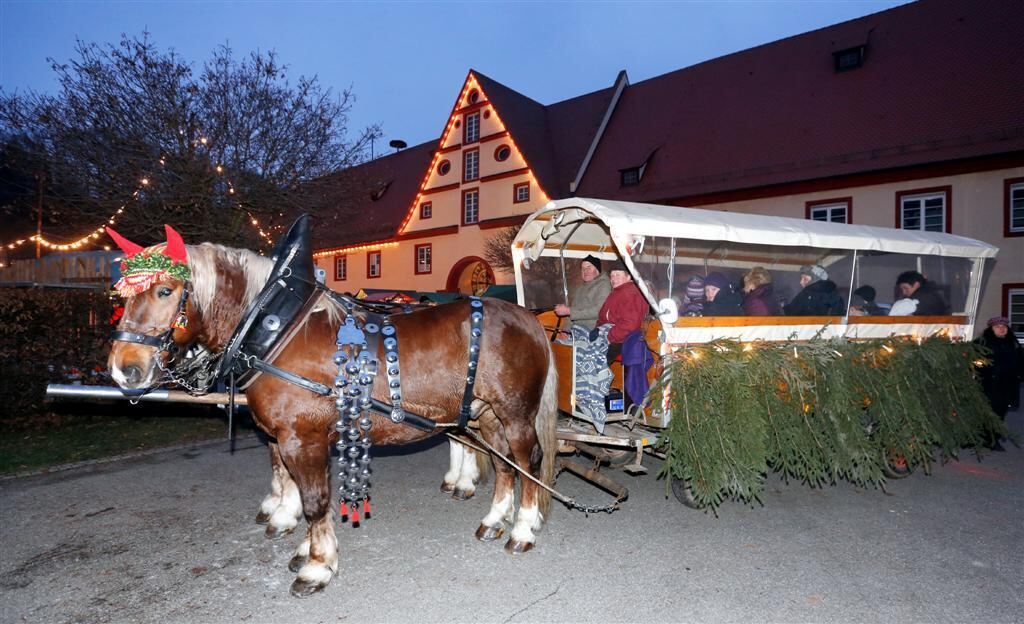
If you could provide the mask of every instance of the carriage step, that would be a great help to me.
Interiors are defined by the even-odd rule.
[[[622,467],[622,470],[627,473],[633,475],[640,475],[648,473],[648,469],[641,464],[637,463],[629,464]]]

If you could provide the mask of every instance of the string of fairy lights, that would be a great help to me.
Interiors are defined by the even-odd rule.
[[[105,234],[105,228],[116,224],[118,217],[124,213],[130,204],[126,202],[118,207],[103,223],[92,229],[86,234],[69,242],[59,243],[48,239],[40,233],[17,239],[0,244],[0,249],[15,250],[27,243],[37,243],[42,247],[52,251],[75,251],[94,244]],[[244,210],[248,218],[248,222],[256,231],[261,239],[268,244],[273,242],[269,226],[265,229],[258,219],[248,210],[237,204],[238,208]],[[132,201],[136,201],[146,188],[150,187],[152,180],[148,177],[142,177],[131,196]],[[234,184],[230,178],[225,178],[228,195],[235,195]],[[222,164],[218,164],[213,168],[217,175],[224,176],[225,169]],[[206,137],[202,137],[194,144],[206,146],[210,140]],[[165,164],[166,159],[162,157],[157,161],[162,168]],[[104,250],[110,250],[110,245],[103,245]]]

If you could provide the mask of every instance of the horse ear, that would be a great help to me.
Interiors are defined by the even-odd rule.
[[[107,232],[121,250],[125,252],[126,256],[130,257],[135,255],[143,250],[143,247],[130,241],[116,232],[116,231],[109,227],[105,227]]]
[[[167,240],[165,254],[174,261],[183,263],[187,263],[187,253],[184,242],[180,234],[175,231],[171,226],[165,224],[165,229]]]

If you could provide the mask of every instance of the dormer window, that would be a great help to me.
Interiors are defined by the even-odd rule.
[[[865,46],[862,45],[838,51],[833,53],[835,69],[836,72],[842,72],[858,68],[863,65],[865,50]]]
[[[620,174],[620,187],[638,186],[643,178],[646,170],[652,159],[660,147],[656,147],[651,151],[639,166],[628,167],[619,170]]]
[[[371,201],[377,201],[382,198],[391,185],[391,181],[387,181],[382,183],[375,189],[371,192]]]

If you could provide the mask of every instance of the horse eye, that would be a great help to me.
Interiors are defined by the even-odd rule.
[[[158,291],[158,297],[165,298],[171,295],[173,291],[167,287],[161,287]]]

